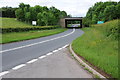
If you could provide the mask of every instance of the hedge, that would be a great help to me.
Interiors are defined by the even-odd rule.
[[[0,33],[6,33],[17,32],[23,32],[36,30],[48,30],[60,28],[60,26],[54,26],[52,27],[39,28],[35,27],[29,28],[0,28],[0,30],[1,32]],[[2,30],[3,31],[1,31],[1,30]]]

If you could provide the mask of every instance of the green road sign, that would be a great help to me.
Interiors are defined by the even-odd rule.
[[[103,21],[98,21],[97,24],[103,24],[105,22]]]

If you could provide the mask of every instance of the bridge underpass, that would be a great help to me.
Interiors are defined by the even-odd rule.
[[[82,17],[74,17],[70,18],[64,18],[60,19],[60,24],[62,27],[69,28],[82,28]]]

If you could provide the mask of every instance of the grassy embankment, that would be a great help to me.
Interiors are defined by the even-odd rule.
[[[41,28],[50,27],[52,26],[32,26],[31,24],[27,24],[23,22],[16,20],[16,18],[1,18],[2,20],[2,28],[25,28],[36,27],[40,28],[39,27]]]
[[[44,30],[35,30],[23,32],[17,32],[3,33],[2,35],[2,39],[0,39],[0,43],[6,43],[19,41],[31,39],[38,38],[51,35],[63,32],[67,29],[61,28],[56,28],[58,29]],[[28,24],[18,21],[14,18],[2,18],[2,28],[19,28],[17,27],[22,28],[37,27],[41,28],[50,27],[52,26],[33,26],[29,24]]]
[[[92,25],[92,27],[87,28],[83,28],[83,30],[85,33],[80,37],[73,41],[72,46],[74,51],[79,55],[83,57],[91,63],[105,72],[111,75],[112,77],[117,78],[118,76],[118,28],[119,30],[118,25],[119,27],[118,22],[118,20],[112,20],[114,21],[110,21],[103,24]]]

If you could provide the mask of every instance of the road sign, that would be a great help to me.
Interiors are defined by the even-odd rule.
[[[35,25],[36,27],[36,21],[32,21],[32,25]]]
[[[97,24],[103,24],[105,22],[103,21],[98,21]]]

